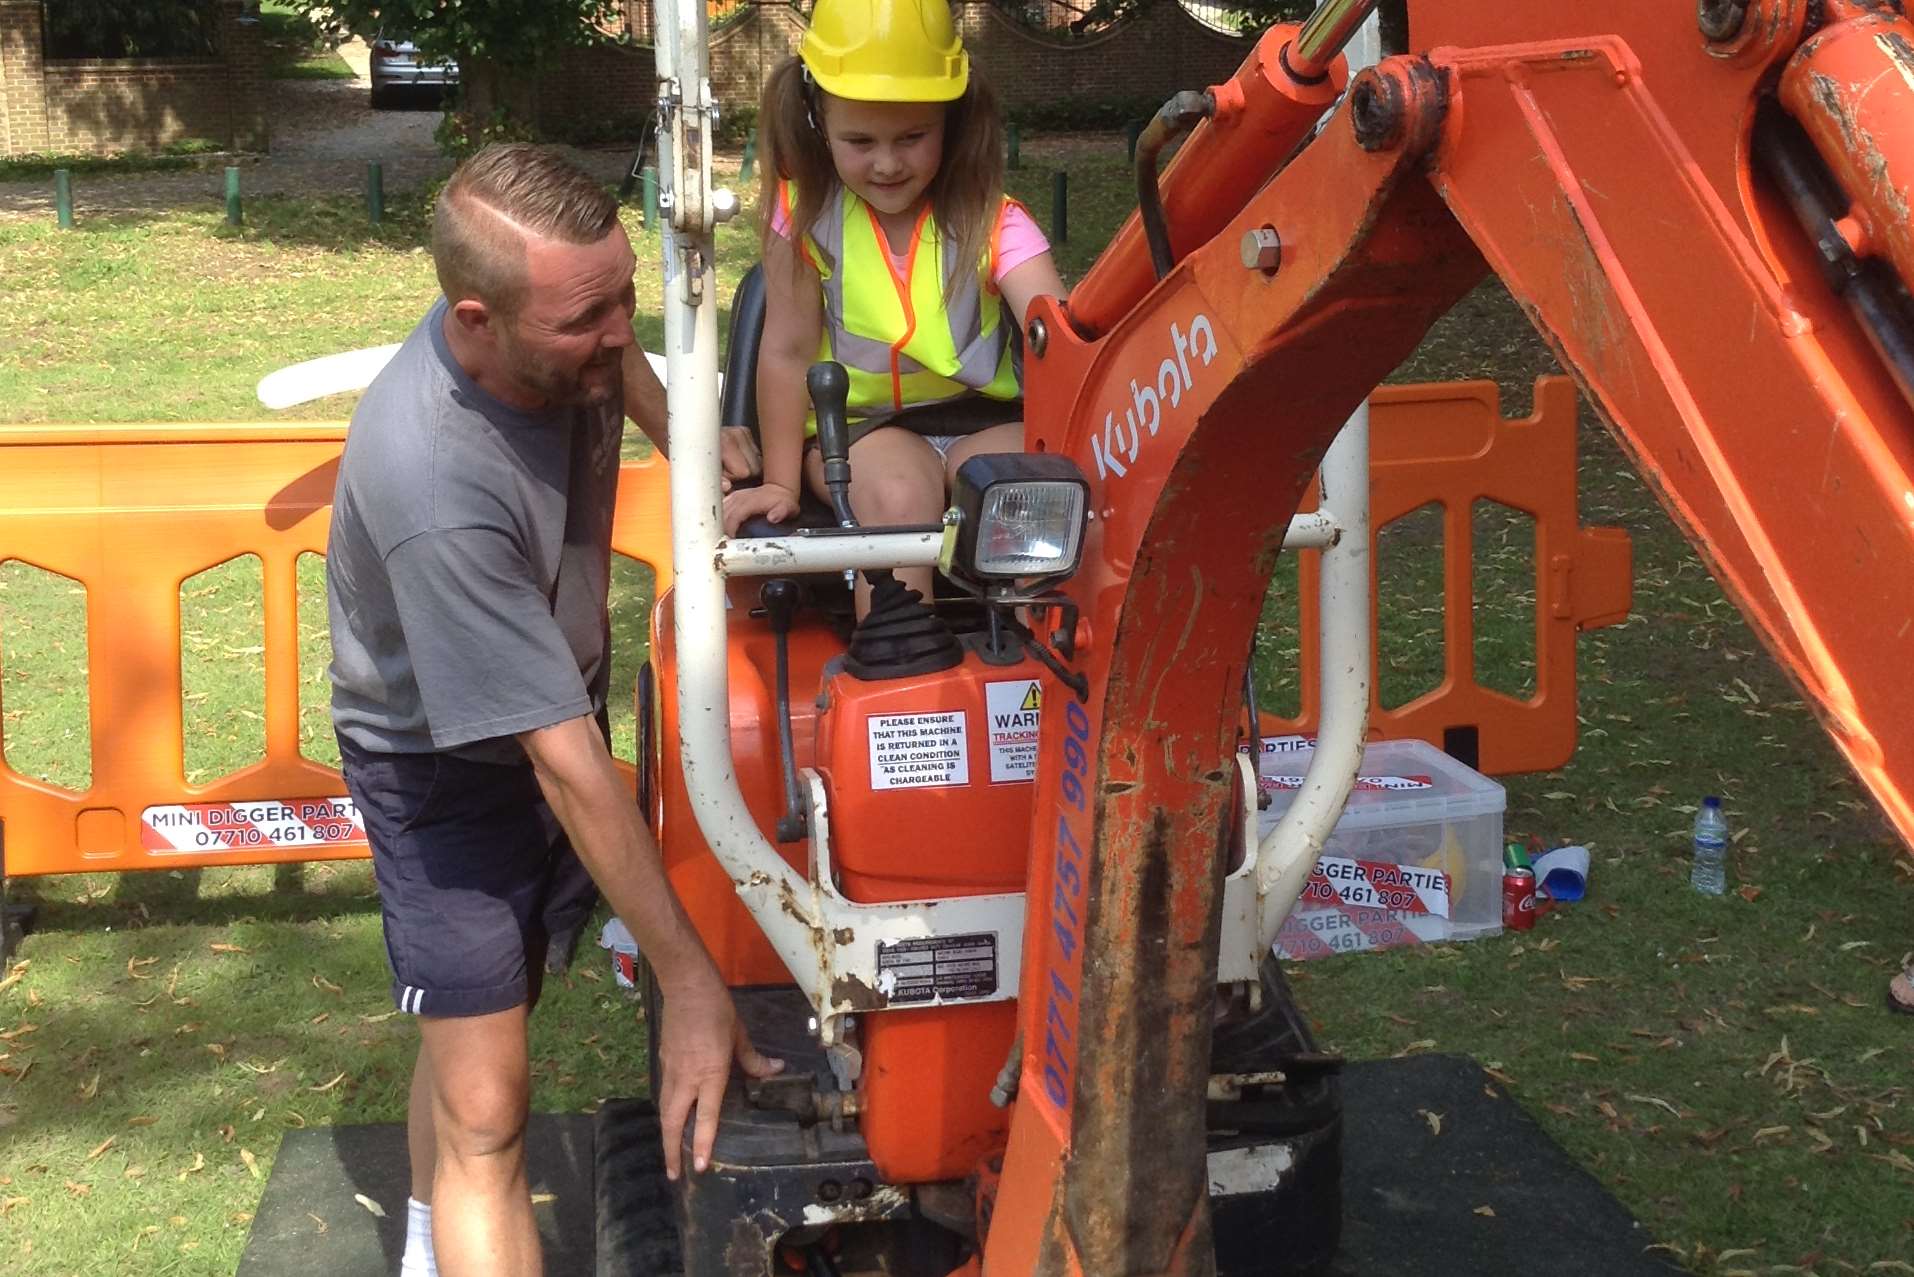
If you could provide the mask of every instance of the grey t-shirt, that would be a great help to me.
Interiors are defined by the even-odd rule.
[[[446,303],[441,297],[366,391],[352,418],[338,477],[327,558],[333,720],[339,735],[367,751],[390,753],[450,752],[480,761],[519,762],[525,757],[513,735],[603,710],[609,678],[609,545],[623,422],[620,404],[529,413],[507,406],[479,388],[454,360],[443,332]]]

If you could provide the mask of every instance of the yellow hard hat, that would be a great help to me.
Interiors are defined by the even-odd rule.
[[[818,86],[837,97],[862,101],[950,102],[964,95],[968,80],[968,58],[957,32],[947,0],[818,0],[800,47],[801,60]]]

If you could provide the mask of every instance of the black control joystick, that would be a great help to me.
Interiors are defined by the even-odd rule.
[[[822,361],[812,365],[807,374],[807,387],[817,420],[817,434],[825,484],[834,513],[841,527],[857,527],[857,522],[851,508],[848,492],[851,479],[849,427],[847,413],[849,378],[845,367],[834,361]]]

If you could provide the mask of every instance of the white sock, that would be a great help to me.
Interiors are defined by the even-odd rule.
[[[400,1270],[400,1277],[438,1277],[432,1240],[432,1207],[408,1196],[406,1239]]]

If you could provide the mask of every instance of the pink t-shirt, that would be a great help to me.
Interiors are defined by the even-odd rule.
[[[1014,199],[1005,199],[991,283],[1000,287],[1004,278],[1019,266],[1050,250],[1048,241],[1025,207]],[[791,238],[790,221],[784,205],[781,201],[773,212],[772,225],[775,232],[787,239]],[[908,266],[908,255],[891,251],[887,241],[886,248],[894,267],[901,273]]]

